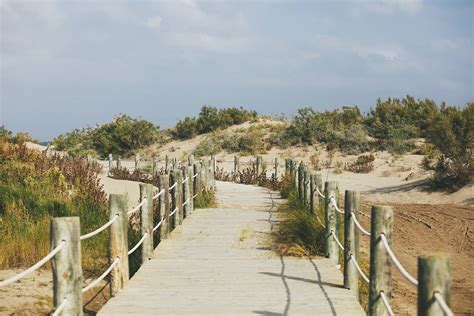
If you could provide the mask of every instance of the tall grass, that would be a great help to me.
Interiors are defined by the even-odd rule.
[[[83,160],[56,156],[48,157],[40,152],[27,149],[24,145],[11,144],[4,139],[0,139],[0,234],[2,238],[0,245],[0,269],[19,268],[32,265],[46,255],[50,250],[49,232],[50,222],[53,217],[72,216],[78,216],[81,220],[81,233],[88,232],[100,226],[108,220],[106,204],[106,197],[98,181],[99,166],[95,164],[90,164]],[[99,235],[83,242],[82,247],[83,266],[86,274],[92,273],[107,261],[108,240],[107,231]]]
[[[197,208],[212,208],[217,206],[215,191],[211,189],[209,190],[206,189],[198,193],[194,201],[194,207]]]

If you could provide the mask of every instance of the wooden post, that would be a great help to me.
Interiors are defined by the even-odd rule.
[[[158,190],[165,190],[160,196],[158,201],[159,205],[159,215],[162,222],[160,229],[160,240],[166,239],[169,233],[170,228],[169,225],[170,203],[169,184],[169,175],[159,175],[158,180]]]
[[[316,214],[317,204],[318,199],[317,198],[318,192],[317,194],[316,189],[317,183],[316,174],[312,173],[311,172],[310,179],[310,200],[309,207],[310,213],[315,214]]]
[[[359,296],[359,274],[353,263],[349,262],[351,254],[358,263],[359,256],[359,234],[352,219],[352,211],[357,216],[359,211],[360,199],[360,193],[356,191],[345,191],[344,207],[344,287],[351,290],[357,299]]]
[[[91,163],[92,161],[92,156],[89,154],[88,153],[86,160],[87,158],[87,163]]]
[[[310,179],[311,175],[309,170],[307,169],[309,168],[305,168],[304,177],[304,197],[303,202],[304,200],[304,204],[309,210],[310,206],[310,204],[311,196],[310,198],[311,193],[310,186]]]
[[[202,162],[202,174],[201,181],[203,186],[205,190],[208,190],[209,188],[209,163],[205,158]]]
[[[210,186],[211,188],[215,187],[215,173],[217,165],[216,164],[216,160],[215,156],[213,156],[211,157],[210,166],[210,174],[209,172],[210,178]]]
[[[330,197],[334,196],[337,205],[339,205],[338,201],[339,199],[339,191],[337,182],[330,181],[325,183],[325,220],[326,232],[325,247],[325,251],[328,256],[335,265],[339,265],[339,247],[337,243],[331,233],[333,232],[337,237],[339,236],[338,225],[338,220],[336,211],[334,207],[330,201]]]
[[[188,158],[188,165],[191,166],[194,164],[194,155],[190,155]]]
[[[118,169],[121,168],[121,156],[120,155],[117,157],[116,166]]]
[[[193,166],[188,166],[186,169],[186,173],[189,180],[187,181],[188,191],[189,201],[187,205],[187,211],[186,216],[191,215],[194,209],[194,201],[193,197],[194,193],[194,183],[193,178],[194,170]]]
[[[434,295],[437,291],[443,298],[449,307],[451,304],[451,278],[450,259],[448,255],[443,253],[434,253],[418,257],[418,315],[425,316],[445,315],[440,307],[439,303],[435,300]]]
[[[62,312],[58,315],[83,315],[82,303],[83,299],[82,289],[83,279],[81,260],[80,227],[79,217],[61,217],[59,218],[53,218],[51,222],[50,237],[51,247],[55,248],[65,242],[61,250],[51,259],[53,276],[53,301],[55,309],[62,303],[65,298],[67,302]]]
[[[388,206],[373,206],[371,213],[371,225],[370,248],[370,276],[368,310],[368,315],[388,315],[388,314],[379,292],[383,291],[390,303],[392,291],[391,262],[380,237],[384,233],[390,246],[392,245],[393,213],[392,209]]]
[[[262,156],[257,156],[256,159],[256,177],[258,180],[258,178],[263,171]]]
[[[154,155],[152,158],[152,178],[156,176],[157,170],[158,170],[157,165],[156,157]]]
[[[169,159],[167,154],[165,157],[165,172],[168,173],[169,169]]]
[[[274,163],[274,171],[275,179],[278,179],[279,173],[279,165],[278,158],[275,158]]]
[[[141,234],[143,237],[146,233],[147,235],[141,246],[142,250],[142,263],[147,260],[151,259],[153,252],[154,245],[153,240],[153,185],[140,183],[139,185],[140,189],[140,201],[146,200],[145,201],[140,210],[141,214]]]
[[[140,155],[137,153],[135,156],[135,170],[138,170],[140,166]]]
[[[238,156],[234,156],[234,174],[237,175],[239,173],[240,169],[239,158]]]
[[[195,174],[194,183],[194,188],[193,190],[195,195],[200,193],[202,189],[201,178],[202,180],[201,173],[201,164],[199,163],[195,163],[194,166],[194,176]]]
[[[303,162],[301,162],[298,168],[298,196],[301,201],[304,201],[304,166]]]
[[[177,209],[175,214],[173,216],[173,226],[176,227],[182,224],[183,220],[182,191],[182,181],[183,179],[182,174],[182,170],[175,169],[171,171],[170,183],[172,187],[176,182],[178,184],[173,188],[172,193],[172,211]]]
[[[110,172],[110,171],[113,167],[113,155],[111,154],[110,153],[108,157],[109,161],[109,174]]]
[[[291,160],[289,159],[285,159],[285,175],[289,175],[291,172]]]
[[[320,174],[316,174],[315,181],[316,179],[315,191],[314,193],[317,200],[316,205],[322,213],[324,209],[324,198],[320,196],[318,192],[316,190],[317,187],[320,193],[324,191],[323,188],[322,178]]]
[[[297,168],[297,163],[294,161],[292,161],[292,173],[295,186],[295,190],[298,195],[299,193],[299,168]]]
[[[119,258],[119,263],[111,272],[111,295],[114,296],[117,294],[118,290],[125,287],[129,279],[128,247],[128,218],[127,214],[128,198],[126,194],[110,194],[109,203],[110,219],[116,216],[118,217],[110,227],[109,238],[109,246],[110,264],[117,258]]]
[[[190,195],[189,185],[190,179],[185,180],[188,176],[188,168],[189,167],[186,166],[182,167],[183,181],[187,182],[182,183],[182,191],[183,203],[187,203],[183,206],[183,218],[184,218],[188,217],[190,213],[189,208],[189,202],[190,198],[189,193]]]

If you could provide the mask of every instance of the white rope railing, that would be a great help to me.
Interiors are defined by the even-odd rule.
[[[155,195],[154,197],[153,195],[153,200],[157,199],[160,195],[164,193],[165,191],[163,188],[162,190]]]
[[[139,210],[142,205],[143,207],[144,202],[145,204],[146,198],[142,198],[144,199],[136,206],[132,209],[127,212],[127,216],[128,215],[132,214]]]
[[[372,235],[368,231],[364,229],[357,219],[356,215],[352,210],[351,215],[351,217],[357,228],[364,234],[368,236]]]
[[[367,284],[371,283],[370,282],[369,279],[362,270],[357,262],[357,261],[353,255],[351,253],[350,258],[350,260],[354,265],[359,274],[366,283]]]
[[[320,192],[320,191],[316,186],[316,189],[315,189],[319,196],[323,198],[326,196],[324,194]]]
[[[138,248],[144,241],[147,237],[147,233],[145,233],[139,241],[132,249],[128,251],[128,255],[130,255],[138,249]]]
[[[344,251],[344,247],[343,246],[338,239],[334,232],[335,231],[331,231],[331,234],[336,242],[340,249]]]
[[[153,233],[154,232],[160,227],[163,222],[164,219],[162,217],[160,221],[153,229]]]
[[[338,213],[344,215],[344,211],[341,211],[337,205],[336,201],[334,196],[330,196],[330,201],[333,206]]]
[[[54,311],[52,314],[52,316],[56,316],[60,314],[65,307],[67,303],[68,299],[67,298],[63,298],[63,300]]]
[[[197,173],[192,176],[193,179],[197,177],[199,175]]]
[[[186,177],[182,182],[182,184],[185,184],[189,179],[189,177]]]
[[[8,279],[1,281],[0,282],[0,287],[2,287],[10,284],[28,275],[38,269],[51,259],[63,248],[66,243],[66,241],[64,240],[56,247],[42,259],[38,262],[29,268],[18,274]]]
[[[94,236],[98,234],[114,223],[118,218],[120,216],[117,214],[105,224],[97,229],[87,234],[80,236],[80,240],[84,240]]]
[[[320,216],[315,215],[317,216],[315,216],[319,224],[324,228],[326,228],[326,227],[321,221],[319,217]]]
[[[169,217],[173,216],[176,212],[178,210],[177,206],[169,215]]]
[[[171,190],[175,188],[177,184],[177,182],[175,182],[170,188],[169,186],[169,190]]]
[[[388,299],[383,291],[381,291],[380,294],[382,300],[387,311],[390,316],[394,316],[394,313],[391,307],[389,301],[388,303]]]
[[[97,285],[108,275],[117,264],[119,264],[119,259],[118,256],[104,273],[95,280],[88,285],[82,289],[82,293],[85,293],[96,286]]]
[[[197,193],[193,195],[193,199],[199,194]]]
[[[187,205],[189,202],[189,198],[187,199],[186,200],[182,205],[183,206]]]
[[[418,286],[418,281],[412,276],[408,273],[398,260],[390,247],[386,238],[385,234],[382,233],[380,237],[383,244],[389,256],[401,274],[409,281],[414,285]]]
[[[445,301],[443,297],[440,292],[435,292],[434,294],[434,298],[441,308],[443,312],[446,316],[454,316],[454,314],[448,305]]]

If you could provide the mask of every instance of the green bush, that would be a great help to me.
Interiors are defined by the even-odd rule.
[[[197,157],[209,156],[218,154],[222,149],[221,144],[218,138],[213,135],[206,137],[197,145],[193,151],[193,155]]]
[[[473,155],[474,149],[474,103],[469,103],[462,109],[451,107],[442,107],[440,112],[435,116],[427,130],[427,141],[435,145],[441,153],[435,166],[435,173],[433,183],[435,187],[445,188],[456,190],[473,181],[474,171]]]
[[[183,120],[178,121],[177,125],[176,123],[175,131],[173,133],[173,137],[180,139],[190,139],[196,136],[197,134],[197,122],[195,118],[187,117]]]
[[[77,129],[65,134],[61,135],[54,139],[52,143],[59,150],[67,151],[72,157],[80,157],[89,154],[95,154],[104,158],[110,153],[116,155],[129,155],[134,151],[152,144],[159,139],[159,127],[146,120],[131,117],[124,114],[115,117],[112,122],[101,125],[94,128],[88,128],[81,130]]]

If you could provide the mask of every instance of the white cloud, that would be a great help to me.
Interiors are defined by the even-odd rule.
[[[148,18],[145,24],[150,28],[155,31],[160,31],[161,27],[162,19],[163,21],[162,17],[158,16],[153,16],[155,17]]]

